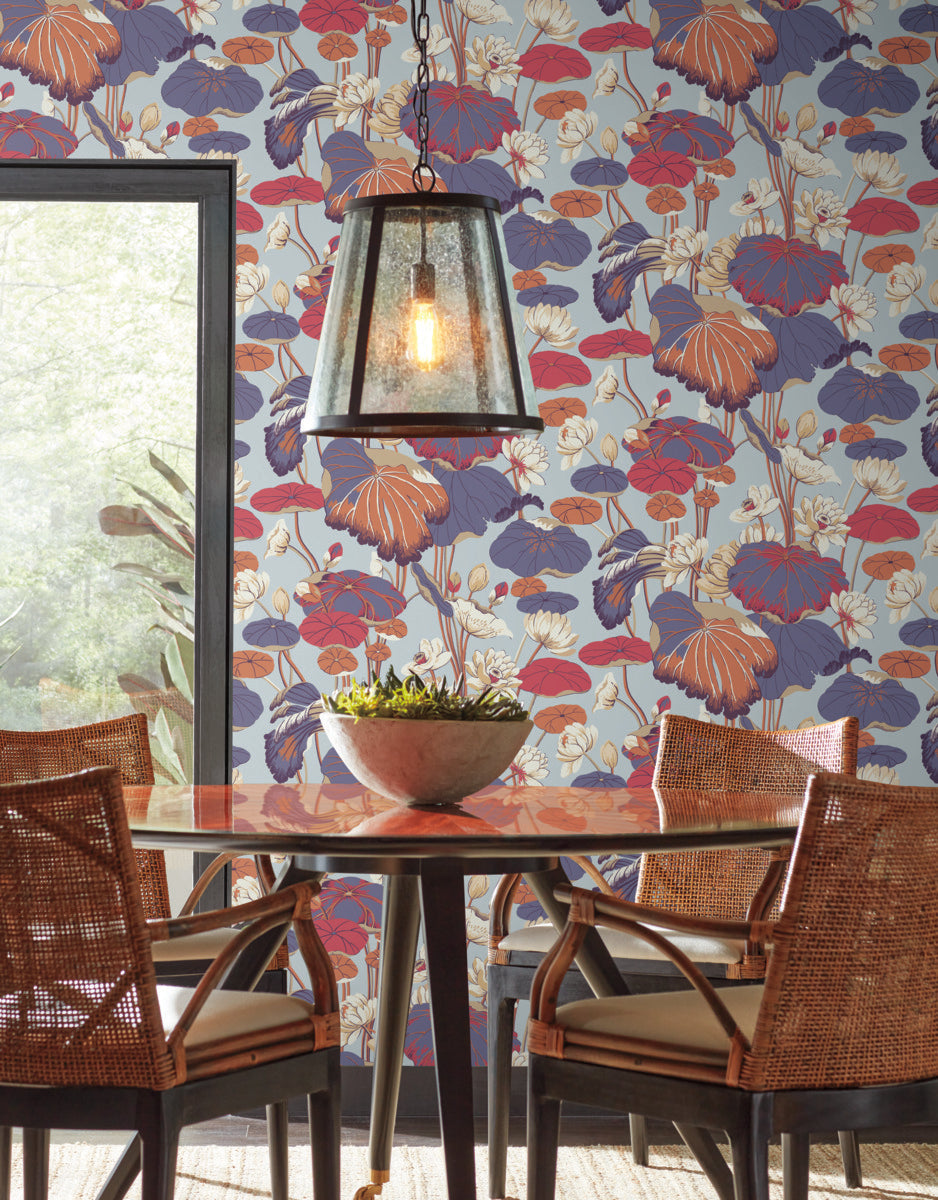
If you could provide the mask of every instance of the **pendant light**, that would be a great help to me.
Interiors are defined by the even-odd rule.
[[[428,159],[429,20],[425,0],[411,0],[411,23],[419,59],[413,103],[420,154],[412,175],[416,192],[351,199],[345,205],[339,244],[302,433],[390,438],[507,435],[544,429],[534,402],[533,384],[516,323],[516,303],[508,285],[505,248],[497,200],[482,195],[435,192],[436,175]]]

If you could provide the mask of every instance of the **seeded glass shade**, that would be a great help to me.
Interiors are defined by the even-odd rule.
[[[541,430],[527,358],[519,350],[513,296],[509,293],[504,263],[506,259],[498,206],[492,198],[474,195],[428,192],[354,199],[346,203],[338,251],[302,433],[392,437],[467,436]],[[431,311],[428,320],[435,321],[435,341],[419,319],[418,304]]]

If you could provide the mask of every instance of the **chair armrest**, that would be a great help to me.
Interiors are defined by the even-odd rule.
[[[567,922],[558,940],[537,969],[530,991],[529,1045],[533,1049],[552,1047],[557,1043],[549,1027],[555,1026],[558,995],[561,981],[580,949],[588,928],[603,925],[622,930],[647,941],[674,964],[706,1003],[731,1043],[726,1076],[727,1082],[736,1083],[743,1054],[751,1048],[749,1041],[710,982],[687,956],[658,931],[643,924],[642,920],[654,920],[656,924],[665,925],[673,921],[676,929],[682,931],[703,927],[708,932],[728,932],[750,927],[744,923],[723,921],[701,922],[676,914],[601,895],[593,891],[562,884],[555,889],[555,897],[571,906]]]
[[[500,942],[508,933],[510,913],[514,903],[514,896],[523,876],[516,874],[502,875],[495,888],[490,905],[488,945],[490,962],[498,961],[495,957]]]
[[[175,927],[181,932],[197,932],[201,930],[247,923],[206,969],[189,1002],[167,1039],[167,1045],[180,1070],[184,1070],[183,1042],[196,1017],[213,991],[222,984],[233,964],[251,942],[279,926],[285,931],[292,922],[296,933],[298,945],[310,974],[311,984],[317,1014],[324,1015],[338,1011],[337,987],[329,958],[315,929],[311,913],[311,902],[319,891],[319,885],[311,882],[300,882],[252,902],[232,908],[165,921],[147,922],[158,933],[168,934],[170,927]]]
[[[294,886],[246,903],[198,913],[190,913],[167,919],[151,919],[146,922],[152,941],[161,941],[226,927],[237,927],[253,921],[270,913],[282,913],[294,906],[289,900]],[[313,890],[310,899],[318,893],[318,887],[312,884]]]
[[[554,890],[555,898],[564,903],[572,904],[575,896],[584,895],[596,897],[592,917],[584,923],[619,927],[619,920],[632,924],[652,925],[683,933],[696,933],[706,936],[747,939],[771,944],[774,932],[774,923],[748,920],[739,921],[692,916],[653,906],[640,905],[616,896],[607,896],[576,888],[568,883],[560,883]]]

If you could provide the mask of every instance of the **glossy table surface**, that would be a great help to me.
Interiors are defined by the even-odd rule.
[[[460,858],[668,850],[759,844],[768,848],[792,842],[802,807],[802,797],[741,793],[706,793],[646,788],[596,789],[569,787],[490,787],[467,798],[459,805],[405,807],[359,785],[308,784],[304,785],[246,784],[134,787],[126,789],[127,809],[136,845],[295,854],[319,858],[376,857],[389,854],[412,858],[443,856]]]

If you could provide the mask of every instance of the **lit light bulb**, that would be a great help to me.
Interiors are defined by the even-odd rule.
[[[410,318],[410,357],[421,370],[429,370],[438,365],[440,358],[440,341],[439,322],[432,301],[415,301],[412,306]]]
[[[411,267],[411,303],[408,318],[408,356],[420,370],[430,370],[438,366],[442,358],[441,322],[435,308],[435,272],[431,264],[423,261]]]

